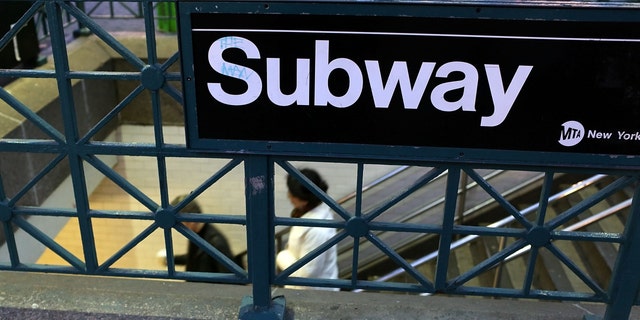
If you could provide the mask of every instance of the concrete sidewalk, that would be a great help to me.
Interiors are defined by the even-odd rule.
[[[237,319],[242,298],[252,294],[249,286],[228,285],[122,278],[65,275],[1,271],[0,276],[0,319]],[[478,320],[482,319],[543,320],[573,319],[580,320],[587,316],[592,316],[596,319],[604,315],[605,306],[597,304],[502,300],[437,296],[423,296],[391,294],[285,290],[277,287],[272,296],[284,295],[286,302],[285,319],[325,320],[330,319],[357,319],[380,320],[399,319]],[[639,311],[635,309],[630,319],[640,319]]]

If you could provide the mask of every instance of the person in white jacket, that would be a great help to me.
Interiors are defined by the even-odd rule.
[[[276,262],[279,269],[284,270],[303,257],[327,241],[335,235],[336,231],[332,228],[297,226],[293,226],[290,231],[286,249],[278,253]],[[317,219],[333,220],[333,214],[329,207],[318,198],[295,178],[289,175],[287,178],[288,196],[294,208],[291,214],[294,218]],[[338,278],[337,255],[336,246],[333,246],[290,275],[293,277],[334,279]],[[314,169],[303,169],[299,171],[303,174],[324,192],[328,191],[328,185]],[[286,286],[286,288],[328,290],[337,291],[337,288]]]

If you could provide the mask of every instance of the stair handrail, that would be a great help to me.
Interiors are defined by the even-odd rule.
[[[575,223],[567,227],[562,229],[562,231],[567,232],[574,231],[600,221],[626,208],[630,207],[633,199],[630,198],[599,212],[593,215],[588,218]],[[504,261],[507,262],[524,254],[530,250],[530,245],[528,245],[506,257]]]
[[[578,182],[572,185],[568,188],[557,193],[549,197],[548,203],[552,203],[558,200],[562,199],[595,183],[609,176],[607,175],[599,174]],[[415,268],[434,259],[438,256],[438,251],[434,251],[410,263],[411,266]],[[451,243],[450,247],[450,251],[462,246],[478,238],[480,235],[469,235]],[[384,282],[407,271],[402,268],[398,268],[382,276],[375,279],[376,282]],[[508,216],[491,224],[487,225],[488,228],[496,228],[501,227],[516,220],[514,216]],[[539,203],[536,203],[520,211],[520,215],[524,217],[531,213],[536,211],[539,207]],[[356,289],[351,292],[361,292],[365,289]]]

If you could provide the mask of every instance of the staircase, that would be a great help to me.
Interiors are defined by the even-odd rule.
[[[542,246],[534,253],[527,246],[503,262],[464,283],[467,287],[488,287],[510,289],[525,289],[527,281],[531,282],[530,290],[562,291],[592,294],[600,289],[607,290],[613,270],[619,244],[611,241],[606,241],[606,237],[617,238],[623,233],[633,194],[632,188],[626,188],[612,194],[553,230],[562,231],[569,235],[576,232],[599,233],[605,241],[553,240],[551,249]],[[469,270],[515,243],[516,238],[505,237],[477,236],[461,244],[451,251],[447,279],[453,279]],[[578,206],[614,181],[617,177],[603,176],[594,182],[567,195],[559,198],[547,207],[544,222],[549,223],[571,208]],[[465,222],[477,225],[488,225],[496,222],[495,218],[500,216],[501,208],[491,208]],[[434,279],[436,270],[437,254],[431,254],[430,258],[420,263],[418,270],[429,279]],[[558,191],[573,187],[586,177],[574,175],[566,175],[556,181]],[[416,281],[396,269],[395,275],[391,273],[381,277],[380,280],[412,283]],[[514,198],[517,207],[527,205],[527,200],[539,197],[539,190],[534,188],[527,193]],[[422,244],[423,248],[437,247],[438,238],[432,237]],[[501,228],[523,229],[520,223],[516,221],[505,225]],[[537,213],[534,209],[526,218],[534,223],[538,219]],[[532,280],[528,280],[526,276],[530,263],[534,269]],[[536,262],[530,262],[533,254]],[[384,264],[384,258],[377,263]]]
[[[392,178],[376,185],[363,193],[362,212],[367,213],[382,207],[390,200],[409,189],[419,187],[409,196],[374,219],[375,222],[381,222],[426,225],[438,225],[442,223],[445,202],[446,172],[436,175],[435,168],[419,167],[410,167]],[[507,199],[516,199],[527,195],[540,188],[544,174],[537,172],[496,170],[485,169],[475,171]],[[461,204],[456,219],[457,224],[476,221],[480,219],[495,219],[494,210],[500,206],[475,182],[466,180],[463,175],[460,185],[465,186],[458,191]],[[374,233],[378,238],[408,259],[415,258],[437,248],[437,235],[433,234],[379,231]],[[365,279],[374,277],[394,269],[397,266],[385,262],[387,256],[365,239],[361,239],[359,245],[358,278]],[[351,278],[354,242],[349,238],[338,244],[340,278]],[[350,212],[354,211],[355,199],[345,199],[341,205]],[[437,177],[428,180],[429,175]]]

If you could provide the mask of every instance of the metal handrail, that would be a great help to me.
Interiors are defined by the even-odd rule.
[[[410,168],[410,166],[401,166],[363,187],[362,192],[363,193],[394,177]],[[283,238],[290,232],[290,225],[277,231],[275,235],[276,249],[278,252],[284,248],[284,242]],[[544,174],[540,174],[503,192],[504,195],[510,195],[538,180],[544,177]],[[406,216],[405,220],[415,216],[427,210],[436,204],[444,201],[444,197],[424,207],[419,208],[412,213]],[[469,183],[464,183],[463,187],[459,188],[458,193],[459,197],[463,197],[469,189],[477,186],[477,182],[473,181]],[[470,212],[483,208],[489,204],[489,202],[485,202],[467,210],[459,209],[459,214],[466,215]],[[353,199],[357,194],[357,190],[340,199],[337,202],[341,204]],[[505,172],[505,170],[496,170],[484,177],[490,179]],[[238,254],[238,256],[243,256],[248,253],[245,251]],[[438,176],[438,178],[446,176],[446,172]],[[464,208],[464,203],[461,203],[459,207]]]
[[[562,229],[562,231],[574,231],[593,224],[598,222],[620,211],[630,207],[633,199],[627,199],[613,206],[599,212],[593,215],[588,218],[581,221],[575,223],[567,227]],[[531,246],[529,245],[515,252],[506,258],[505,258],[504,262],[507,262],[524,254],[530,250]]]
[[[410,166],[401,166],[375,180],[363,187],[362,192],[363,193],[396,176],[406,170],[410,168]],[[284,247],[284,242],[283,238],[290,232],[290,225],[279,230],[275,233],[276,249],[281,251]],[[526,181],[504,192],[505,196],[511,194],[529,185],[534,181],[540,180],[545,175],[543,174]],[[418,209],[407,215],[404,219],[409,219],[419,214],[444,201],[444,197],[438,200]],[[459,189],[458,192],[459,197],[464,197],[467,191],[477,185],[477,182],[473,181],[470,183],[464,183],[464,187]],[[459,213],[462,215],[466,215],[469,213],[484,207],[489,204],[485,202],[468,210],[459,209]],[[341,204],[353,199],[357,194],[357,190],[339,199],[337,202]],[[499,175],[505,172],[504,170],[495,170],[485,177],[486,178],[490,179]],[[247,254],[245,250],[237,255],[242,256]],[[437,177],[440,178],[446,175],[446,172]],[[464,208],[464,203],[460,203],[460,208]]]
[[[410,168],[410,166],[403,165],[397,168],[375,180],[363,187],[362,190],[363,193],[372,188],[379,185],[384,182],[396,176],[402,172]],[[355,191],[339,199],[337,202],[341,204],[346,202],[356,197],[359,192]]]
[[[564,190],[555,194],[549,198],[549,203],[551,203],[564,198],[597,182],[607,177],[607,175],[596,175],[579,182]],[[426,263],[434,259],[438,256],[438,251],[434,251],[410,263],[411,267],[417,267]],[[471,242],[479,237],[479,235],[469,235],[461,239],[451,243],[450,250],[453,250]],[[398,268],[374,280],[377,282],[383,282],[404,273],[406,269]],[[496,228],[504,226],[514,221],[516,217],[509,216],[486,226],[489,228]],[[536,211],[539,207],[539,203],[536,203],[520,211],[522,217],[526,216],[531,213]],[[352,292],[359,292],[364,291],[363,289],[357,289]]]

